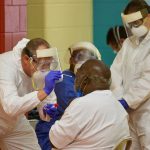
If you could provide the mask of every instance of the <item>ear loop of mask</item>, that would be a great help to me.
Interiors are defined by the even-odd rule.
[[[28,58],[31,59],[29,61],[32,66],[33,67],[36,72],[37,70],[33,64],[33,58],[32,57]]]
[[[119,49],[121,49],[121,45],[119,39],[120,36],[119,33],[119,27],[115,26],[117,27],[113,28],[113,33],[116,41],[119,47]],[[119,37],[117,36],[119,35]],[[116,36],[116,34],[117,34],[117,35]]]
[[[30,66],[31,64],[32,66],[36,72],[37,70],[33,64],[33,54],[30,52],[31,51],[26,48],[26,54],[28,55],[29,59]],[[35,90],[38,90],[36,86],[35,85],[34,80],[33,82],[33,78],[31,78],[32,85]]]
[[[118,39],[119,43],[119,49],[121,49],[122,45],[120,41],[121,41],[120,33],[119,29],[119,25],[116,29]]]
[[[33,62],[33,58],[31,57],[29,58],[30,60],[29,59],[30,63],[33,67],[36,72],[38,70],[34,67]],[[33,88],[37,91],[38,90],[34,82],[33,78],[31,78]]]
[[[82,79],[80,86],[79,84],[79,88],[80,92],[82,92],[82,97],[84,94],[84,92],[87,85],[87,81],[86,83],[83,89],[84,90],[81,90],[82,85],[85,81],[89,79],[87,76],[83,78],[83,81]]]

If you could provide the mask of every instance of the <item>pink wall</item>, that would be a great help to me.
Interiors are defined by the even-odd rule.
[[[4,51],[8,51],[12,49],[12,48],[18,41],[24,37],[26,37],[27,29],[27,20],[26,5],[26,0],[4,0],[4,6],[3,4],[4,10],[4,31],[1,35],[4,39]],[[1,50],[1,46],[0,48]]]
[[[4,0],[1,0],[0,3],[0,52],[1,54],[4,50],[5,48],[4,44],[5,46],[5,41],[4,38],[5,40],[4,33],[4,25],[5,27],[4,22]]]

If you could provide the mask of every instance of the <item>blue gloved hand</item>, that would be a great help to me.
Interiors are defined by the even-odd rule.
[[[43,107],[43,111],[46,115],[47,114],[52,118],[54,118],[57,114],[57,110],[58,104],[48,104]]]
[[[125,110],[127,110],[129,107],[126,101],[122,98],[122,99],[118,101],[121,103]]]
[[[46,75],[45,80],[45,87],[43,89],[46,94],[49,95],[54,88],[55,84],[55,81],[60,79],[62,74],[61,71],[51,71]]]

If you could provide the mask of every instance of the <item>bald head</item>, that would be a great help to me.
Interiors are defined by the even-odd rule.
[[[84,94],[85,95],[92,92],[96,90],[105,90],[109,89],[110,83],[111,74],[110,70],[102,61],[94,59],[89,59],[91,60],[86,61],[77,72],[76,77],[75,86],[77,90],[80,89]]]

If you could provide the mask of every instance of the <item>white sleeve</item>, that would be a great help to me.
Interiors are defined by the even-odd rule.
[[[110,88],[118,100],[122,98],[123,94],[123,89],[122,80],[123,82],[122,75],[122,66],[124,54],[124,49],[122,46],[122,48],[118,53],[116,57],[113,62],[113,64],[112,64],[110,69],[111,71],[111,78],[112,82]]]
[[[56,103],[56,98],[57,100],[54,90],[50,93],[51,94],[47,96],[47,98],[40,103],[37,108],[39,113],[40,119],[44,121],[48,121],[47,122],[51,120],[49,119],[51,119],[49,115],[46,114],[46,116],[43,111],[43,107],[47,104],[54,103]]]
[[[27,112],[31,110],[39,104],[40,102],[37,96],[37,91],[33,92],[30,93],[23,96],[24,97],[19,97],[17,91],[16,87],[10,83],[8,84],[10,85],[1,85],[0,90],[0,98],[1,102],[0,102],[5,112],[9,115],[13,117],[17,116],[21,114],[25,114]]]
[[[138,62],[140,63],[136,65],[136,73],[134,75],[134,79],[133,79],[129,88],[127,92],[123,96],[123,97],[127,102],[129,106],[130,107],[134,109],[135,109],[139,106],[144,102],[150,98],[150,55],[142,62]]]
[[[66,110],[64,114],[62,117],[59,121],[56,121],[54,125],[51,128],[49,135],[51,143],[57,148],[60,149],[65,147],[71,143],[76,137],[79,134],[80,130],[80,129],[77,124],[74,117],[73,119],[72,117]]]
[[[40,101],[37,96],[37,91],[29,93],[30,94],[25,94],[25,95],[21,97],[18,95],[18,91],[17,86],[16,84],[18,79],[16,77],[16,72],[12,71],[13,68],[8,68],[8,70],[4,69],[0,72],[0,99],[1,99],[0,103],[2,106],[5,112],[9,115],[14,117],[27,112],[31,110],[35,107],[40,103]]]

